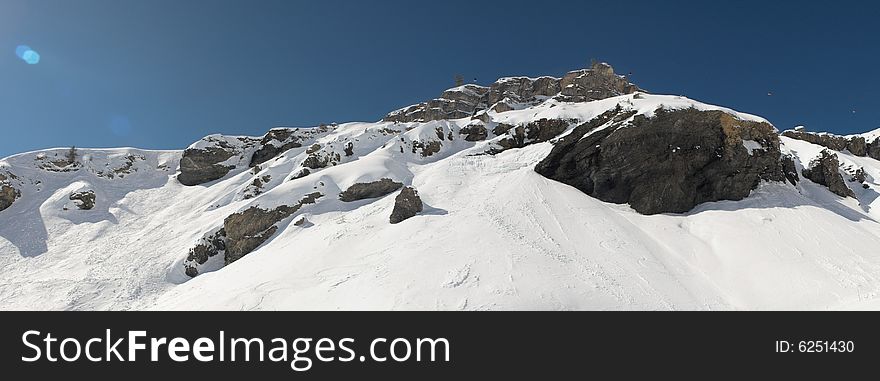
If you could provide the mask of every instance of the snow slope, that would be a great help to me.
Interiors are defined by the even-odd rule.
[[[838,152],[842,165],[865,168],[870,189],[852,186],[859,200],[841,198],[802,177],[800,184],[764,183],[745,200],[703,204],[687,214],[643,216],[626,206],[601,202],[573,188],[538,175],[532,168],[551,151],[551,141],[484,156],[502,136],[467,143],[457,132],[474,121],[467,119],[422,123],[353,123],[340,125],[313,139],[327,155],[340,154],[338,163],[296,180],[289,177],[303,168],[310,146],[297,147],[253,170],[242,166],[216,182],[192,187],[181,186],[173,176],[181,153],[133,150],[80,150],[92,157],[90,169],[67,173],[39,170],[36,155],[63,153],[63,149],[19,155],[0,161],[0,170],[6,169],[31,182],[11,208],[0,213],[0,309],[223,309],[240,310],[319,309],[563,310],[578,309],[693,310],[742,309],[871,309],[880,306],[880,200],[880,161]],[[220,228],[226,216],[253,206],[268,208],[291,203],[316,190],[325,197],[297,212],[309,222],[297,227],[288,218],[274,236],[261,247],[226,268],[216,256],[192,280],[182,272],[187,251],[204,235]],[[563,103],[550,99],[538,105],[502,113],[489,112],[488,130],[500,123],[516,125],[544,118],[572,120],[572,128],[618,106],[649,116],[658,107],[721,110],[751,121],[764,119],[678,97],[639,94],[585,103]],[[416,187],[425,205],[425,212],[394,226],[388,223],[395,195],[352,203],[339,202],[336,195],[353,184],[386,177]],[[783,137],[784,151],[792,154],[799,169],[820,153],[822,147]],[[141,155],[135,174],[109,180],[96,174],[103,168],[115,168],[127,155]],[[98,203],[93,211],[73,210],[66,195],[84,188],[96,190]],[[425,156],[420,143],[440,140],[438,152]],[[258,192],[252,192],[252,180],[267,175],[272,179]],[[353,143],[352,155],[343,154],[347,142]]]

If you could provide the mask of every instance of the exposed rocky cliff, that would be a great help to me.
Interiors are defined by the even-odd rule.
[[[536,171],[549,178],[571,185],[592,196],[604,201],[621,204],[627,203],[638,212],[648,214],[687,212],[700,203],[722,200],[742,200],[762,181],[783,181],[787,177],[781,155],[779,139],[775,129],[767,123],[740,120],[723,111],[701,111],[690,109],[668,111],[661,108],[651,117],[630,114],[618,109],[609,112],[590,122],[580,126],[557,143],[549,155],[536,166]]]
[[[854,192],[849,188],[840,172],[840,163],[837,155],[826,149],[821,152],[821,156],[811,161],[808,167],[804,169],[802,173],[804,177],[816,183],[827,187],[832,192],[842,197],[855,197]]]
[[[836,151],[842,151],[846,150],[857,156],[867,156],[868,150],[866,139],[860,136],[842,136],[826,133],[816,133],[799,130],[787,130],[782,133],[783,136],[805,141],[826,147]],[[880,156],[874,158],[880,159]]]
[[[611,66],[605,63],[595,63],[588,69],[583,69],[570,72],[561,78],[547,77],[532,78],[524,77],[512,77],[500,79],[488,87],[470,84],[444,91],[439,98],[401,109],[388,114],[383,120],[394,122],[422,122],[446,119],[456,119],[474,116],[477,112],[490,109],[499,113],[534,104],[552,97],[564,102],[587,102],[642,91],[624,77],[616,74]]]

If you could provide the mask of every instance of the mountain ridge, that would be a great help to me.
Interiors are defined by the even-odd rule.
[[[867,255],[880,241],[877,219],[880,162],[870,156],[868,133],[864,151],[778,130],[762,118],[676,96],[648,94],[614,73],[609,64],[572,72],[595,77],[566,95],[553,77],[502,79],[460,102],[445,92],[450,107],[432,114],[427,102],[401,109],[414,111],[372,123],[347,123],[304,128],[273,128],[261,137],[210,135],[179,151],[124,149],[51,149],[15,155],[0,160],[0,208],[0,238],[1,308],[96,309],[323,309],[700,309],[835,308],[874,298],[880,287],[880,259]],[[432,119],[452,112],[458,119]]]

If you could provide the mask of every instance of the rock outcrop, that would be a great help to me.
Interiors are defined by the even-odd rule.
[[[868,143],[866,149],[866,155],[877,160],[880,160],[880,137],[879,137]]]
[[[507,135],[501,139],[497,143],[500,148],[494,148],[489,151],[490,154],[496,154],[509,149],[518,148],[522,148],[531,144],[548,141],[554,138],[566,130],[574,122],[572,121],[557,119],[541,119],[521,126],[512,127],[496,128],[493,132],[499,135]]]
[[[826,133],[814,133],[797,130],[786,130],[781,135],[794,139],[801,140],[826,147],[836,151],[842,151],[847,150],[854,155],[863,157],[868,155],[868,146],[865,138],[860,136],[854,136],[850,137],[842,136]]]
[[[388,114],[383,120],[390,122],[425,122],[435,120],[456,119],[474,116],[480,111],[491,109],[497,112],[503,112],[514,109],[515,104],[532,104],[551,97],[564,102],[583,102],[601,99],[643,91],[623,77],[616,74],[611,66],[605,63],[595,63],[590,68],[569,72],[563,78],[543,77],[536,78],[520,77],[502,78],[488,87],[470,84],[447,90],[439,98],[401,109]]]
[[[477,121],[476,123],[472,123],[464,127],[459,130],[459,134],[464,136],[465,141],[473,142],[485,140],[488,136],[488,131],[486,127],[481,122]]]
[[[475,110],[486,107],[482,104],[482,99],[489,89],[485,87],[476,85],[465,85],[444,91],[439,98],[398,110],[387,115],[383,120],[391,122],[403,122],[426,121],[463,118],[472,116]]]
[[[643,91],[623,77],[615,74],[614,69],[608,63],[594,63],[590,69],[585,69],[573,71],[566,74],[560,81],[561,93],[555,98],[561,101],[570,102],[583,102],[604,99],[616,96]]]
[[[404,187],[395,199],[395,203],[390,218],[390,224],[396,224],[415,216],[423,210],[423,204],[416,190],[411,187]]]
[[[775,129],[767,123],[740,120],[723,111],[699,111],[695,109],[673,110],[658,109],[653,117],[636,116],[622,128],[629,115],[618,108],[576,128],[573,132],[557,142],[550,154],[536,166],[535,170],[544,176],[570,185],[603,201],[621,204],[626,203],[641,214],[683,213],[704,202],[743,199],[762,181],[786,181],[786,170],[781,155],[779,138]],[[747,148],[746,142],[753,143],[761,148]]]
[[[315,203],[323,194],[316,192],[307,195],[295,204],[291,206],[283,205],[270,210],[254,206],[229,216],[224,221],[225,241],[225,264],[231,264],[254,250],[274,235],[278,228],[276,224],[297,212],[303,205]]]
[[[261,147],[253,153],[249,166],[254,167],[276,157],[282,153],[291,149],[302,147],[301,139],[294,135],[297,129],[272,129],[264,136],[260,143]]]
[[[344,202],[352,202],[360,200],[383,197],[396,191],[403,187],[402,183],[396,182],[388,178],[384,178],[377,181],[366,183],[358,183],[353,185],[346,190],[340,193],[339,199]]]
[[[198,266],[203,265],[212,257],[224,253],[226,249],[226,236],[225,229],[221,228],[219,230],[205,235],[194,247],[190,249],[184,264],[186,274],[191,277],[196,277],[199,273]]]
[[[180,169],[181,173],[177,176],[179,182],[184,185],[191,186],[198,185],[217,180],[227,175],[236,166],[220,164],[235,156],[235,152],[229,147],[224,147],[218,146],[201,149],[190,148],[185,150],[180,161]]]
[[[10,207],[20,195],[20,192],[16,189],[10,186],[6,185],[0,185],[0,212]]]
[[[807,168],[802,171],[804,177],[816,183],[827,187],[831,192],[843,197],[855,197],[854,193],[847,185],[839,169],[840,164],[837,155],[826,149],[824,149],[818,158],[812,160]]]
[[[93,209],[95,205],[96,197],[95,192],[91,190],[76,192],[70,195],[69,196],[69,200],[74,201],[77,208],[81,210],[89,210]]]

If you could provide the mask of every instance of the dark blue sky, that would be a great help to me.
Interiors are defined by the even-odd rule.
[[[58,0],[0,0],[0,156],[46,147],[75,145],[82,147],[135,146],[145,148],[179,149],[210,133],[259,135],[275,125],[308,126],[324,122],[375,121],[391,110],[436,96],[451,85],[456,72],[485,84],[503,75],[557,75],[586,65],[592,57],[612,63],[619,72],[633,72],[633,81],[654,93],[676,94],[765,116],[781,129],[804,123],[809,129],[851,134],[880,127],[877,90],[880,86],[880,6],[873,2],[741,1],[737,2],[617,1],[396,1]],[[24,43],[40,54],[40,62],[31,66],[16,55],[16,48]]]

